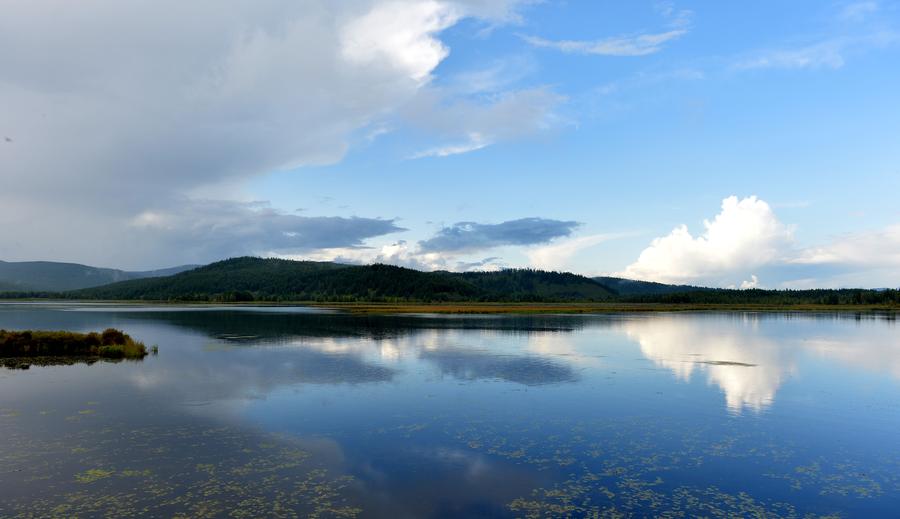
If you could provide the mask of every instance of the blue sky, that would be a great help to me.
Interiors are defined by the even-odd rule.
[[[91,43],[90,24],[74,15],[50,20],[46,4],[12,13],[7,39],[41,62],[73,45],[89,56],[52,78],[14,57],[0,55],[12,123],[46,110],[68,114],[75,101],[93,108],[29,133],[8,122],[5,159],[22,212],[10,202],[0,217],[9,229],[3,259],[61,259],[137,267],[208,261],[231,255],[252,254],[359,262],[383,261],[432,270],[529,266],[709,285],[782,287],[900,286],[900,3],[883,1],[730,3],[471,0],[352,1],[343,8],[310,0],[296,3],[248,3],[196,32],[203,1],[170,30],[186,57],[166,55],[153,40],[157,13],[125,13],[98,2],[106,32],[135,40],[130,56],[112,55]],[[28,218],[22,197],[45,200],[65,182],[126,200],[124,206],[99,213],[94,203],[68,208],[90,240],[112,235],[134,243],[106,255],[66,241],[68,218],[42,211]],[[60,152],[62,164],[14,147],[30,138],[44,144],[87,124],[109,130]],[[68,35],[48,42],[29,37],[27,31]],[[49,89],[51,82],[78,93],[67,100]],[[84,69],[105,80],[102,88],[85,81]],[[112,66],[123,58],[135,63],[134,71]],[[136,201],[139,193],[150,194],[156,202]],[[147,70],[167,70],[148,82]],[[129,225],[105,227],[113,218]]]

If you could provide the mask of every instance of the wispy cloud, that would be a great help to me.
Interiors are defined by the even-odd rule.
[[[850,265],[866,267],[881,267],[888,268],[900,265],[900,223],[878,230],[846,234],[835,239],[827,245],[805,249],[797,257],[792,259],[789,263],[808,265]]]
[[[422,92],[406,109],[403,116],[415,126],[441,136],[449,142],[438,146],[430,147],[412,154],[408,158],[414,159],[426,157],[444,157],[478,150],[500,141],[520,139],[552,129],[561,123],[555,112],[556,107],[566,99],[544,87],[494,94],[483,97],[455,99],[448,103],[445,92],[437,90]]]
[[[740,61],[734,67],[738,69],[756,69],[771,68],[792,69],[841,68],[845,63],[844,55],[847,49],[847,42],[840,39],[835,39],[795,48],[770,50]]]
[[[555,49],[567,53],[610,56],[643,56],[653,54],[660,51],[665,44],[681,37],[688,33],[693,13],[686,9],[676,9],[674,2],[668,1],[660,1],[655,6],[656,11],[666,19],[668,29],[658,32],[623,35],[593,40],[553,40],[530,35],[519,35],[523,40],[535,47]]]
[[[741,57],[734,62],[733,68],[738,69],[838,69],[844,66],[849,58],[874,50],[885,48],[900,42],[900,34],[895,28],[872,15],[880,10],[879,3],[872,1],[860,1],[847,4],[841,9],[832,15],[830,26],[825,34],[809,38],[804,41],[758,51]]]
[[[531,266],[542,269],[564,270],[568,268],[568,263],[570,259],[581,251],[611,240],[621,238],[628,235],[624,233],[604,233],[577,237],[546,245],[532,249],[526,252]]]
[[[651,34],[642,34],[634,36],[621,36],[592,41],[574,40],[550,40],[538,37],[523,35],[522,38],[531,45],[541,48],[550,48],[569,53],[588,54],[610,56],[642,56],[652,54],[662,50],[664,44],[685,35],[688,31],[684,29],[675,29],[659,33]]]
[[[408,158],[413,159],[417,159],[429,157],[444,157],[472,152],[482,149],[490,145],[492,141],[486,140],[480,133],[471,133],[468,142],[459,143],[440,146],[421,151],[413,154]]]

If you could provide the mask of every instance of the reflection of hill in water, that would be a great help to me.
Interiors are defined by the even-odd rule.
[[[347,337],[378,339],[402,336],[424,330],[486,330],[512,334],[528,334],[536,332],[569,332],[582,329],[592,323],[609,322],[606,318],[577,316],[461,316],[357,315],[341,313],[302,313],[237,311],[228,309],[212,311],[154,311],[123,313],[122,317],[132,320],[162,321],[168,324],[202,333],[211,337],[240,340],[241,338],[266,340],[290,338]]]
[[[148,311],[123,313],[122,317],[134,322],[163,323],[235,345],[227,358],[219,362],[208,356],[197,359],[197,366],[176,368],[180,376],[215,381],[220,393],[227,393],[229,381],[241,380],[241,386],[265,393],[272,387],[295,383],[332,384],[390,381],[396,370],[389,366],[403,357],[410,356],[434,364],[443,374],[464,380],[497,379],[525,385],[539,385],[574,381],[577,377],[571,366],[543,357],[507,351],[503,354],[476,348],[460,347],[457,343],[471,338],[465,331],[496,333],[502,336],[567,333],[587,326],[591,319],[577,316],[442,316],[358,315],[338,313],[296,313],[236,310]],[[254,348],[254,344],[277,347]]]

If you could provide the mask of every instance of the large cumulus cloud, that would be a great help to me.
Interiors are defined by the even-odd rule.
[[[792,228],[781,223],[766,202],[753,196],[739,200],[735,195],[723,200],[720,213],[712,220],[704,220],[704,233],[694,237],[685,225],[678,226],[665,236],[654,239],[648,248],[643,250],[637,260],[620,273],[624,277],[668,283],[699,283],[723,286],[734,285],[751,279],[757,269],[780,261],[793,236]]]
[[[670,283],[743,288],[791,288],[900,287],[900,276],[896,267],[900,262],[900,225],[894,224],[883,228],[835,236],[824,244],[801,246],[794,240],[794,227],[780,221],[768,203],[754,196],[738,199],[735,195],[722,200],[721,211],[711,220],[705,220],[702,234],[693,236],[686,225],[679,225],[667,235],[656,238],[643,250],[635,261],[616,274],[624,277]]]

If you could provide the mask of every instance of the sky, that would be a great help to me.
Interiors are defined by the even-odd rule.
[[[568,0],[260,0],[232,1],[0,0],[0,259],[66,261],[134,270],[203,263],[241,255],[400,265],[426,270],[486,270],[526,267],[678,283],[740,288],[899,287],[900,271],[900,1],[705,2]]]

